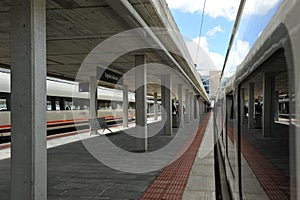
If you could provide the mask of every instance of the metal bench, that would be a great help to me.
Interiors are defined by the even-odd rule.
[[[102,133],[106,130],[104,129],[108,129],[111,133],[113,133],[109,127],[108,126],[104,117],[96,119],[92,119],[88,120],[90,121],[90,128],[93,130],[97,130],[101,129],[103,130]]]
[[[108,126],[106,122],[106,119],[104,118],[99,118],[98,121],[100,126],[103,130],[103,133],[105,129],[107,129],[112,133],[113,133]]]

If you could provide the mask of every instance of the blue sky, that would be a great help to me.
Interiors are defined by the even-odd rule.
[[[221,69],[223,64],[236,14],[239,6],[240,0],[207,0],[200,42],[200,46],[209,56],[215,65],[217,69]],[[265,1],[257,0],[248,0],[245,5],[240,27],[231,52],[231,60],[229,60],[228,65],[229,70],[234,71],[237,65],[240,64],[249,51],[251,47],[276,11],[282,0],[269,0]],[[199,34],[204,0],[166,0],[177,24],[183,36],[190,38],[197,46],[199,39]],[[198,69],[200,72],[204,70],[205,66],[201,62],[201,55],[196,56],[192,51],[188,45],[195,63],[198,63]],[[207,70],[212,70],[211,67],[207,67]],[[198,58],[196,62],[196,57]]]
[[[221,26],[222,32],[217,33],[213,36],[207,38],[209,45],[215,53],[216,52],[222,54],[226,54],[226,49],[224,48],[226,43],[228,44],[229,38],[228,34],[221,33],[223,32],[227,33],[231,32],[233,24],[233,21],[229,21],[223,18],[224,17],[219,17],[215,19],[208,16],[204,16],[204,22],[202,27],[202,31],[201,36],[205,35],[208,31],[213,29],[214,27]],[[189,38],[192,39],[198,37],[200,32],[201,17],[201,13],[199,12],[195,13],[191,13],[183,12],[179,10],[171,10],[174,18],[181,32],[184,36]]]

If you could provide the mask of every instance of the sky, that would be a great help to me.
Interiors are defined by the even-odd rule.
[[[207,0],[205,7],[201,34],[200,36],[201,17],[204,4],[204,0],[166,0],[176,22],[183,36],[189,38],[189,42],[186,43],[195,64],[197,64],[197,70],[202,74],[210,70],[221,70],[223,65],[234,22],[239,6],[240,0]],[[249,51],[251,47],[257,39],[276,11],[282,0],[269,0],[265,1],[257,0],[248,0],[245,5],[239,29],[234,42],[226,68],[230,72],[234,72],[236,68],[243,60]],[[199,38],[200,38],[200,47],[208,54],[211,59],[213,66],[201,61],[206,54],[194,47],[199,44]],[[193,41],[193,45],[188,44]]]

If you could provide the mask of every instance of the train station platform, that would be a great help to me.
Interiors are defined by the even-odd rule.
[[[79,135],[72,135],[60,138],[56,138],[48,141],[47,160],[48,177],[47,181],[48,199],[204,199],[202,198],[211,199],[215,198],[214,167],[214,157],[212,145],[208,143],[202,143],[203,139],[212,135],[212,123],[210,119],[210,114],[202,116],[200,122],[196,121],[190,122],[200,125],[195,132],[186,142],[181,149],[181,151],[187,150],[176,160],[162,169],[146,173],[129,173],[116,170],[109,167],[96,160],[87,150],[80,139],[69,142],[74,138]],[[10,177],[10,158],[0,159],[0,171],[1,175],[0,184],[0,195],[2,200],[9,199]],[[132,147],[132,138],[120,131],[106,136],[117,144],[123,144],[122,148],[126,149],[130,151]],[[148,140],[149,144],[148,151],[153,151],[160,148],[172,140],[174,136],[166,136],[160,133]],[[89,136],[89,133],[81,133],[81,140],[85,138],[91,140],[96,137],[106,137],[104,136]],[[148,128],[156,128],[160,124],[156,122],[149,124]],[[207,156],[201,153],[201,149],[205,152],[209,152]],[[206,141],[213,142],[212,138],[206,138]],[[186,131],[189,131],[189,126],[185,126]],[[133,130],[133,128],[129,128],[127,131]],[[172,130],[176,133],[176,127]],[[68,141],[63,144],[63,140]],[[212,151],[209,151],[211,147]]]

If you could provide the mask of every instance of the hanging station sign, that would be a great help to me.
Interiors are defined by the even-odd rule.
[[[122,74],[116,72],[111,70],[102,68],[103,67],[97,67],[97,76],[98,80],[103,81],[109,83],[121,85],[123,85],[123,83]]]

